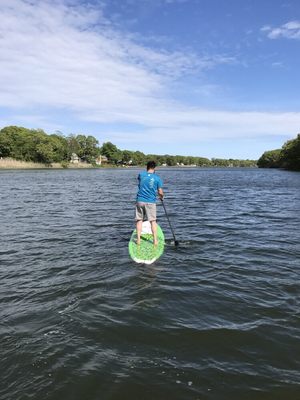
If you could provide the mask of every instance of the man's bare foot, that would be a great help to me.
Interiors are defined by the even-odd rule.
[[[154,241],[153,244],[155,246],[159,245],[158,244],[158,241]]]
[[[140,243],[140,239],[138,240],[137,238],[136,244],[139,246],[141,242]]]

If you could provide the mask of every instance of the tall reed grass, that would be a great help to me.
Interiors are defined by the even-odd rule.
[[[11,158],[0,158],[0,169],[43,169],[64,168],[92,168],[92,164],[83,163],[73,164],[71,163],[62,165],[61,163],[53,163],[48,165],[46,164],[30,162],[16,160]]]
[[[48,168],[50,167],[46,167],[45,164],[29,162],[21,161],[9,158],[1,158],[0,161],[0,168],[7,169],[35,169],[44,168]]]

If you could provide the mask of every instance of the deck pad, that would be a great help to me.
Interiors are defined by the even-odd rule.
[[[164,234],[160,226],[157,223],[157,231],[158,245],[156,246],[153,245],[153,236],[151,230],[151,225],[149,221],[144,221],[142,226],[141,241],[139,247],[136,243],[137,237],[136,232],[136,228],[133,232],[130,239],[128,247],[130,256],[134,261],[138,263],[151,264],[159,258],[163,254],[165,241],[164,238]]]

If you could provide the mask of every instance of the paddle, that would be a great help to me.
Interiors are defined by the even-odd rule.
[[[178,244],[180,243],[176,240],[174,231],[173,229],[168,215],[166,209],[163,199],[161,197],[160,201],[161,200],[166,216],[171,230],[174,240],[175,247],[176,246],[180,245]]]

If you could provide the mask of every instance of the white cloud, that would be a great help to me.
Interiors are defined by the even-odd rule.
[[[272,62],[272,67],[277,68],[284,68],[284,66],[285,66],[283,62],[277,61],[279,62]]]
[[[266,32],[268,37],[271,39],[277,39],[281,37],[289,39],[300,39],[300,21],[291,21],[284,24],[279,27],[274,28],[268,25],[265,26],[261,28],[261,32]]]
[[[93,111],[100,115],[122,110],[125,114],[135,107],[139,108],[141,103],[151,106],[166,89],[165,83],[186,73],[211,67],[216,64],[232,62],[232,59],[220,56],[201,59],[193,54],[186,54],[178,52],[156,51],[139,45],[129,38],[110,28],[100,11],[89,6],[72,7],[60,2],[43,1],[13,0],[1,1],[0,2],[1,19],[0,30],[0,81],[2,92],[0,105],[22,107],[37,105],[45,105],[53,107],[66,107],[80,112]]]
[[[26,114],[26,121],[47,121],[47,111],[71,114],[75,121],[114,124],[128,123],[142,125],[140,133],[132,133],[131,137],[135,139],[137,134],[157,142],[186,141],[196,142],[206,138],[217,137],[233,137],[267,135],[280,135],[298,132],[300,123],[300,113],[268,113],[212,111],[186,105],[170,99],[171,87],[175,80],[187,74],[206,70],[220,64],[235,63],[235,59],[220,55],[201,58],[195,54],[162,50],[153,50],[138,43],[136,38],[128,36],[116,30],[102,14],[101,8],[89,5],[79,7],[74,1],[44,0],[0,0],[0,106],[13,110],[19,122],[21,114]],[[56,125],[50,116],[47,123],[40,127]],[[58,128],[63,130],[61,118],[57,123]],[[203,90],[208,87],[204,82]]]
[[[182,138],[182,143],[200,143],[202,140],[228,138],[246,138],[266,136],[286,136],[287,138],[299,131],[300,117],[300,113],[293,113],[241,112],[213,111],[197,109],[191,110],[176,109],[173,113],[169,112],[161,113],[158,119],[159,123],[157,126],[149,124],[149,128],[144,133],[146,143],[150,137],[152,142],[163,143],[169,143],[178,138]],[[132,133],[125,138],[128,140],[135,141],[141,141],[142,131]],[[122,138],[118,132],[114,132],[114,136],[119,140]]]

